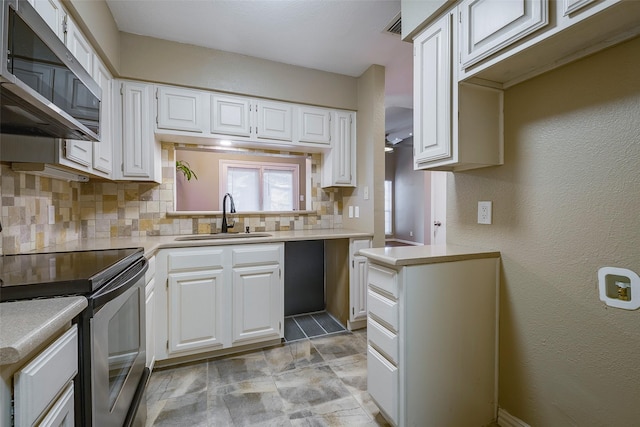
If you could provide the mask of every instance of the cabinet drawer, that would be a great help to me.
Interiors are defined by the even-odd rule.
[[[390,299],[369,288],[367,296],[367,303],[368,313],[381,321],[386,326],[390,327],[396,333],[399,329],[399,315],[398,302]]]
[[[367,337],[371,345],[382,353],[393,362],[397,365],[399,358],[399,352],[398,335],[395,333],[389,330],[370,317],[367,322]]]
[[[39,427],[74,427],[74,383],[70,382],[63,393],[53,406],[39,425]]]
[[[15,426],[31,426],[45,409],[51,404],[56,397],[76,374],[78,369],[78,344],[77,327],[74,326],[54,342],[14,375],[15,391]]]
[[[392,364],[372,347],[368,346],[367,368],[368,374],[368,391],[378,406],[393,422],[396,426],[398,423],[398,403],[399,383],[398,368]]]
[[[232,267],[245,266],[250,266],[270,264],[279,263],[281,256],[281,244],[273,244],[271,245],[248,245],[240,247],[234,247],[232,250]]]
[[[191,250],[169,253],[167,262],[169,271],[189,270],[218,269],[223,268],[224,262],[224,249],[212,249],[207,249]]]
[[[396,299],[398,296],[397,272],[393,270],[374,264],[370,264],[368,272],[368,284],[394,296]]]

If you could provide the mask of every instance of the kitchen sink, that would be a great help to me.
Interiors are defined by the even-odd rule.
[[[211,240],[234,239],[248,238],[263,237],[269,237],[273,235],[266,233],[256,232],[254,233],[227,233],[205,234],[201,234],[184,236],[176,237],[175,240],[178,241]]]

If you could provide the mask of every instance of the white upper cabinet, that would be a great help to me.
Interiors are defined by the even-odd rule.
[[[156,99],[157,97],[157,127],[163,129],[201,133],[205,131],[205,122],[207,118],[208,98],[206,92],[201,91],[168,86],[157,86]]]
[[[570,15],[587,6],[595,3],[602,0],[562,0],[563,8],[563,16]]]
[[[257,101],[257,125],[256,136],[260,139],[271,139],[287,141],[292,141],[293,132],[292,129],[292,123],[293,109],[291,104],[262,100]]]
[[[155,142],[153,127],[152,111],[153,101],[153,85],[137,82],[126,81],[121,83],[120,90],[121,100],[118,104],[122,127],[122,139],[116,150],[120,166],[120,172],[117,176],[117,179],[161,182],[161,152],[159,144]]]
[[[93,77],[100,87],[102,91],[100,118],[100,140],[93,143],[93,166],[94,170],[104,173],[109,179],[113,172],[113,120],[114,120],[112,99],[113,93],[112,85],[113,83],[113,78],[111,74],[100,60],[95,56],[93,62]]]
[[[301,142],[324,144],[329,145],[331,142],[331,133],[330,129],[331,115],[331,110],[304,106],[297,107],[298,113],[298,140]]]
[[[458,171],[503,164],[503,94],[501,90],[469,84],[457,83],[457,73],[452,61],[457,44],[454,11],[446,14],[418,35],[414,41],[414,169]]]
[[[414,158],[416,165],[423,162],[450,158],[452,153],[451,129],[453,88],[452,83],[452,14],[447,14],[414,39]]]
[[[548,0],[463,0],[459,6],[461,29],[461,61],[464,68],[472,65],[545,26],[549,23]]]
[[[64,20],[66,13],[60,1],[56,0],[29,0],[33,7],[60,39],[64,41]]]
[[[624,0],[462,0],[453,7],[459,10],[460,31],[459,80],[470,81],[475,78],[482,82],[490,81],[496,87],[507,88],[543,73],[636,36],[640,34],[638,19],[640,15],[640,2]]]
[[[251,135],[251,124],[250,120],[251,106],[251,102],[249,98],[235,96],[216,94],[211,94],[211,132],[217,134],[248,137]]]
[[[337,111],[333,113],[333,137],[330,151],[323,153],[322,172],[321,187],[356,187],[356,131],[355,113],[342,111]]]
[[[93,49],[78,27],[72,19],[66,19],[66,28],[65,43],[67,47],[75,57],[79,64],[83,66],[86,71],[91,75],[93,68],[93,62],[94,54]]]

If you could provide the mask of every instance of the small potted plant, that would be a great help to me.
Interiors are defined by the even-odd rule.
[[[198,179],[198,178],[195,172],[190,166],[188,162],[186,161],[181,160],[177,160],[176,163],[176,170],[183,173],[188,182],[189,181],[193,178]]]

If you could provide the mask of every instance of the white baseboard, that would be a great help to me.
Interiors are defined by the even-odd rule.
[[[530,427],[529,425],[517,418],[508,413],[505,409],[499,408],[498,411],[498,419],[497,421],[500,427]]]

